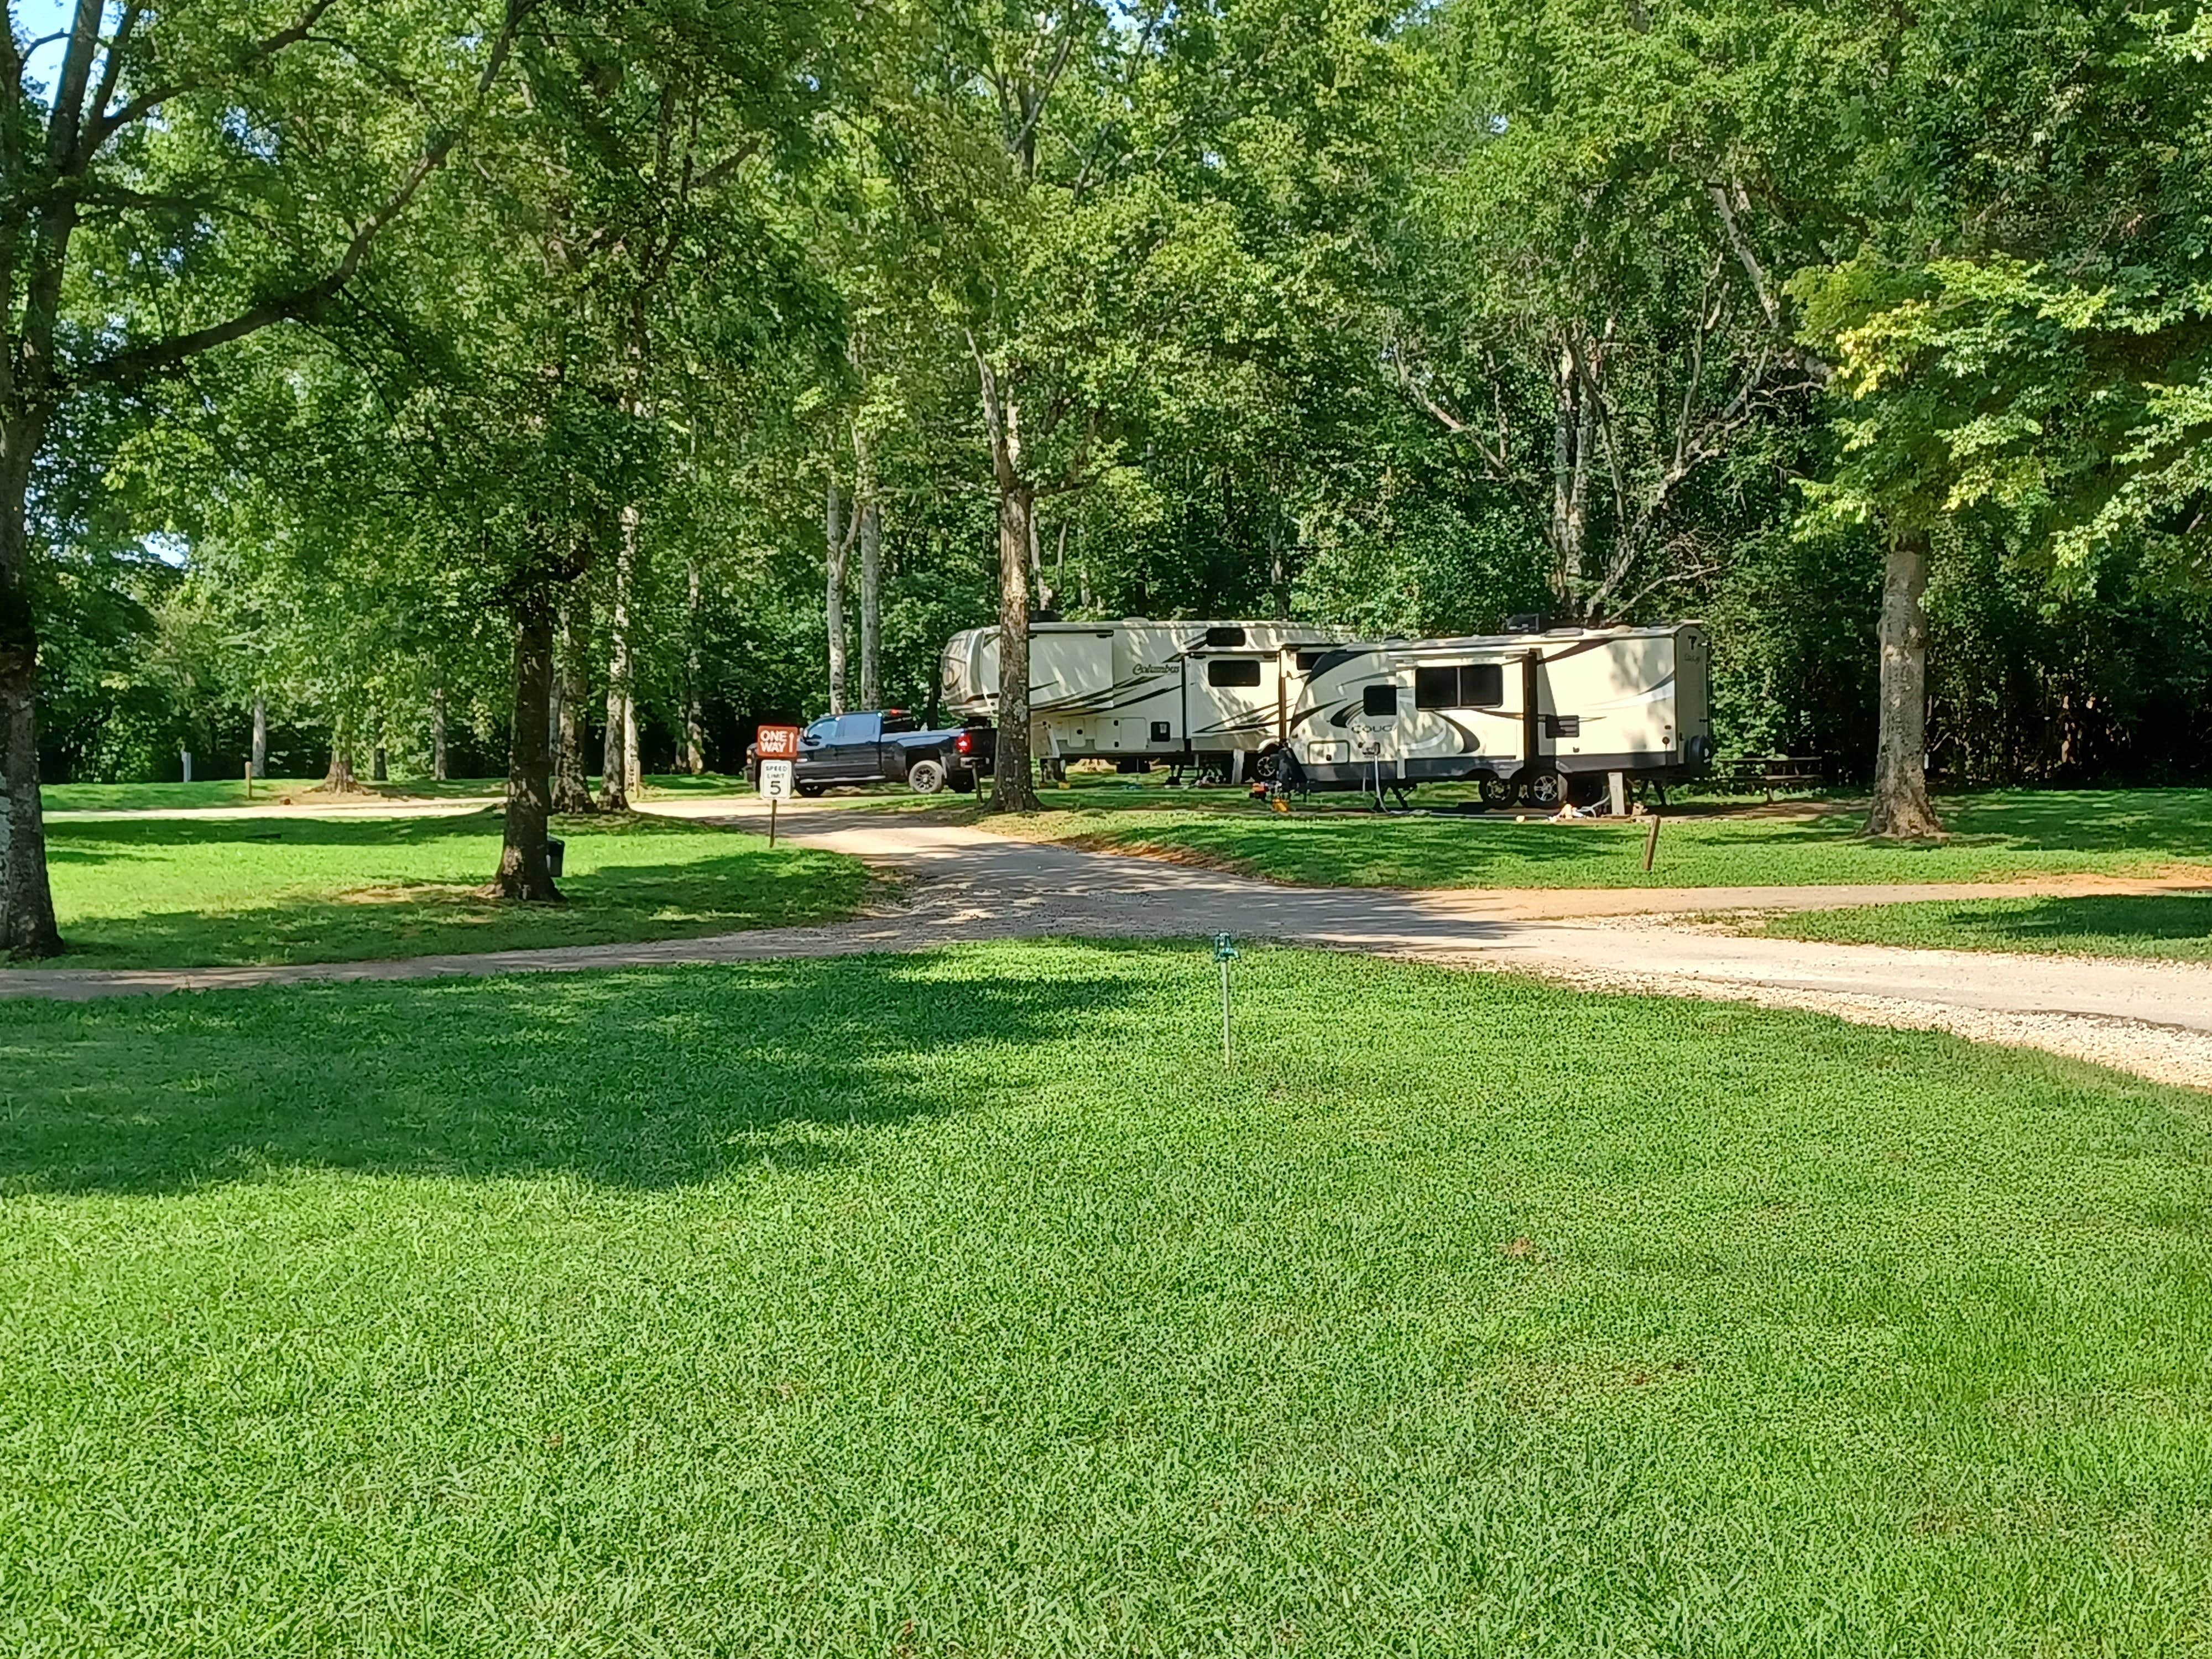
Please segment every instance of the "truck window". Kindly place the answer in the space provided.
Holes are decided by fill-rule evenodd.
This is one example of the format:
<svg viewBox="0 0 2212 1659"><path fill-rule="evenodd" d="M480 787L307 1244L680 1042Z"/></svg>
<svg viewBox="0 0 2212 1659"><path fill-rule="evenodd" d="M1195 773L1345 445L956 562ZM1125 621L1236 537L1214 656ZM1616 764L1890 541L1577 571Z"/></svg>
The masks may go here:
<svg viewBox="0 0 2212 1659"><path fill-rule="evenodd" d="M1207 663L1206 677L1208 686L1257 688L1261 682L1261 664L1257 659L1212 659Z"/></svg>
<svg viewBox="0 0 2212 1659"><path fill-rule="evenodd" d="M807 726L803 734L803 741L812 745L829 742L836 726L836 720L827 717L817 720Z"/></svg>
<svg viewBox="0 0 2212 1659"><path fill-rule="evenodd" d="M846 714L837 720L836 734L832 741L840 745L872 744L878 739L881 728L881 717L874 714Z"/></svg>
<svg viewBox="0 0 2212 1659"><path fill-rule="evenodd" d="M1363 712L1366 716L1382 718L1395 717L1397 712L1399 688L1395 684L1369 684L1363 690Z"/></svg>
<svg viewBox="0 0 2212 1659"><path fill-rule="evenodd" d="M886 711L882 715L882 731L885 735L915 732L921 729L919 720L912 714L899 711Z"/></svg>

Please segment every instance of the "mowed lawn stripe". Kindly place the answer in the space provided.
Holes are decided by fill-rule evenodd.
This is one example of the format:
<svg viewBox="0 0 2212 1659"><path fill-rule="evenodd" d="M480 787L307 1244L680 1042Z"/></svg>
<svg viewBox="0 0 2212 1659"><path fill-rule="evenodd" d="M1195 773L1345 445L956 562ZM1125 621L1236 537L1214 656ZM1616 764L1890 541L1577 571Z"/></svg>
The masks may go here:
<svg viewBox="0 0 2212 1659"><path fill-rule="evenodd" d="M1235 968L1243 1057L1223 1074L1212 960L1194 947L984 946L926 957L0 1008L0 1646L11 1652L1224 1652L2168 1653L2202 1644L2212 1560L2212 1144L2203 1099L2036 1055L1725 1006L1578 995L1519 980L1286 951L1250 952Z"/></svg>
<svg viewBox="0 0 2212 1659"><path fill-rule="evenodd" d="M1948 837L1941 842L1901 843L1864 838L1859 812L1835 807L1798 817L1708 816L1698 807L1665 812L1652 871L1642 869L1648 826L1644 822L1549 823L1539 814L1386 816L1345 809L1342 797L1320 797L1286 817L1251 803L1192 808L1162 802L1162 791L1096 787L1045 797L1052 811L1032 817L984 819L994 831L1111 851L1147 853L1300 884L1422 888L1672 887L1989 882L2033 876L2196 872L2212 886L2212 790L1991 792L1942 799Z"/></svg>
<svg viewBox="0 0 2212 1659"><path fill-rule="evenodd" d="M48 827L50 876L68 952L52 965L94 968L216 966L337 961L672 938L836 920L865 903L872 879L860 860L784 844L771 850L761 836L643 816L556 819L566 851L562 905L501 903L481 892L498 866L502 821L490 811L453 817L58 822Z"/></svg>

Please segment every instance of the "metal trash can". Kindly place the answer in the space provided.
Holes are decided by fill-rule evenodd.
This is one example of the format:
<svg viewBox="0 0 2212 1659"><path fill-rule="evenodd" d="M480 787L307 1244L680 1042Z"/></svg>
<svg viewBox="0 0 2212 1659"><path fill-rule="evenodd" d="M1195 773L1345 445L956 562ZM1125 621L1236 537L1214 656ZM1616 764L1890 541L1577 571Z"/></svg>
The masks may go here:
<svg viewBox="0 0 2212 1659"><path fill-rule="evenodd" d="M563 876L565 842L562 839L549 836L546 841L547 860L550 875L556 880Z"/></svg>

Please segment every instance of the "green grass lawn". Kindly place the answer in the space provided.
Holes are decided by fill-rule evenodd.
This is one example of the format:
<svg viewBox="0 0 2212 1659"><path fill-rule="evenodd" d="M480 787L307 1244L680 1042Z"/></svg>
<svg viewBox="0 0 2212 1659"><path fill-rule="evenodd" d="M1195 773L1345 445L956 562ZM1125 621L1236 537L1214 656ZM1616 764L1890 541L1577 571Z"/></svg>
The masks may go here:
<svg viewBox="0 0 2212 1659"><path fill-rule="evenodd" d="M2212 790L1998 792L1948 798L1941 805L1951 836L1941 844L1898 845L1862 840L1858 814L1834 811L1801 819L1666 816L1653 872L1641 871L1645 829L1643 823L1513 822L1510 815L1385 817L1332 809L1280 815L1243 803L1197 808L1153 805L1160 791L1129 792L1121 805L1084 805L1029 817L988 820L1000 832L1175 857L1292 883L1408 887L1608 887L1996 881L2032 874L2152 872L2185 864L2203 867L2212 881Z"/></svg>
<svg viewBox="0 0 2212 1659"><path fill-rule="evenodd" d="M824 921L853 912L871 884L865 866L841 855L781 846L771 852L762 837L653 817L557 820L567 847L562 906L504 903L479 896L498 864L501 821L491 812L422 818L58 821L49 825L49 864L58 915L70 950L56 964L73 967L187 966L343 960L677 937Z"/></svg>
<svg viewBox="0 0 2212 1659"><path fill-rule="evenodd" d="M1917 947L2212 960L2212 893L2179 893L2156 896L2098 896L2063 898L2011 898L1863 907L1773 916L1755 924L1753 930L1770 935L1829 942L1877 944Z"/></svg>
<svg viewBox="0 0 2212 1659"><path fill-rule="evenodd" d="M0 1007L0 1649L12 1655L305 1653L2177 1655L2212 1641L2212 1137L2205 1099L2033 1054L1727 1006L1577 994L1516 979L1269 950L1236 965L1244 1050L1224 1077L1207 952L1064 943L894 958Z"/></svg>

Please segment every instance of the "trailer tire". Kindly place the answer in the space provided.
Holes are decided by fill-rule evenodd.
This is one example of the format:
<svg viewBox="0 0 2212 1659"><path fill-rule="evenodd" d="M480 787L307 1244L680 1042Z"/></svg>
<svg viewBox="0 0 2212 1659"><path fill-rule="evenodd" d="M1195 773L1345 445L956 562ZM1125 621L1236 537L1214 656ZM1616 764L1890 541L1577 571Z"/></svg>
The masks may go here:
<svg viewBox="0 0 2212 1659"><path fill-rule="evenodd" d="M1554 809L1561 803L1565 792L1560 774L1547 768L1523 772L1517 781L1517 791L1522 803L1527 806Z"/></svg>
<svg viewBox="0 0 2212 1659"><path fill-rule="evenodd" d="M946 784L946 771L942 763L933 758L922 758L913 763L907 774L907 781L910 789L915 793L927 795L940 792Z"/></svg>
<svg viewBox="0 0 2212 1659"><path fill-rule="evenodd" d="M1516 793L1512 781L1492 772L1480 774L1477 781L1479 801L1486 807L1505 807L1514 804Z"/></svg>
<svg viewBox="0 0 2212 1659"><path fill-rule="evenodd" d="M818 798L823 793L826 785L818 781L800 781L794 785L796 793L804 798L811 799Z"/></svg>

